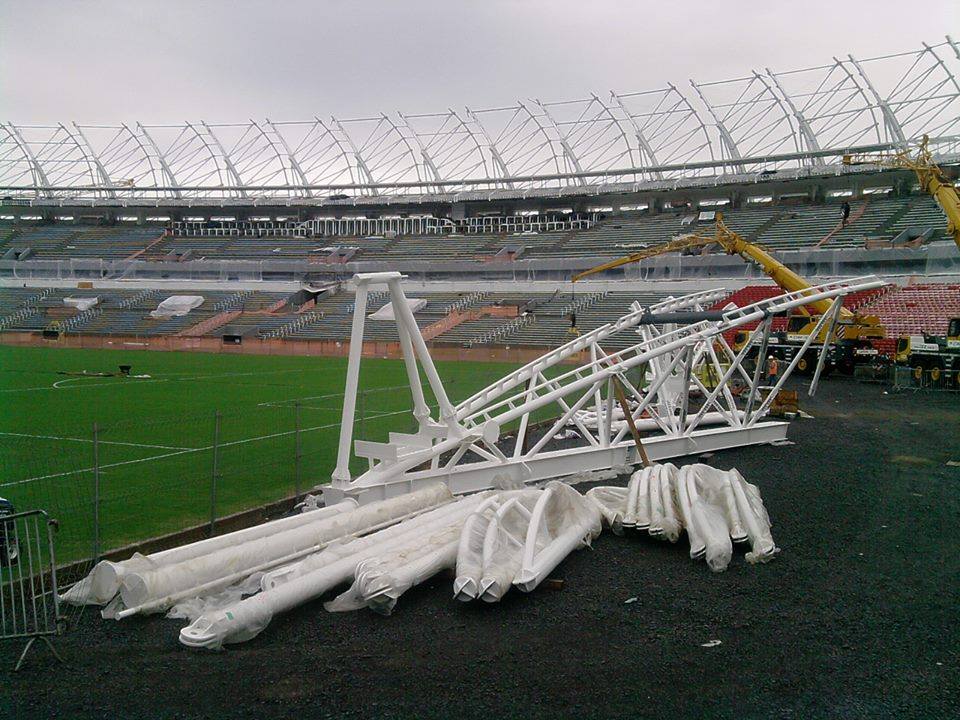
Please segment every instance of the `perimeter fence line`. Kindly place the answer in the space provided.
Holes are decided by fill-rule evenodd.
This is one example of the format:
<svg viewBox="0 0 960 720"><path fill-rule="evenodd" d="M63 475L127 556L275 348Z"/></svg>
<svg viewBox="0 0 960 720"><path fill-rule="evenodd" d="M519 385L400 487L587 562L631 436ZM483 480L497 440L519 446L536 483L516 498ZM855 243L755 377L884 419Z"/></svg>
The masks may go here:
<svg viewBox="0 0 960 720"><path fill-rule="evenodd" d="M58 521L57 558L60 563L78 565L77 572L107 554L167 535L189 532L191 536L215 535L238 514L283 502L287 509L317 486L326 484L335 465L340 432L343 392L289 398L246 405L236 404L202 412L184 412L174 416L156 414L110 422L96 421L86 427L63 420L63 430L30 432L29 427L0 435L0 495L12 502L17 511L43 509ZM364 389L358 396L353 437L386 442L389 432L416 432L408 384ZM494 367L489 372L445 382L451 397L465 397L500 375ZM368 468L367 460L353 457L350 468L356 475ZM427 402L435 410L436 404L426 385Z"/></svg>

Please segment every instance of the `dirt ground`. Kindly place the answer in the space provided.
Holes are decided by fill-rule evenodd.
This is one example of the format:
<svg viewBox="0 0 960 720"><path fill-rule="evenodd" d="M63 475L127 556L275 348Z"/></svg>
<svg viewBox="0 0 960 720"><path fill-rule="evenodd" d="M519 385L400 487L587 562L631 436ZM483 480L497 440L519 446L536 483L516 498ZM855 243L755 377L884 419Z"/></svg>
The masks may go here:
<svg viewBox="0 0 960 720"><path fill-rule="evenodd" d="M789 435L795 446L745 448L718 453L710 462L722 468L736 467L761 489L782 555L768 566L748 566L740 548L727 572L717 575L688 557L684 537L676 546L641 536L602 535L592 549L574 553L554 573L565 581L562 590L539 589L528 595L513 591L499 605L461 604L451 599L450 579L435 579L405 594L391 618L365 612L328 614L317 601L277 619L254 641L216 653L187 650L176 639L181 623L156 617L116 623L87 611L76 628L56 642L69 665L59 667L41 647L17 676L10 672L20 645L0 645L0 718L305 718L336 717L499 718L686 717L749 718L943 718L960 716L960 542L960 468L945 463L960 460L960 396L884 393L882 388L831 377L804 407L817 418L793 423Z"/></svg>

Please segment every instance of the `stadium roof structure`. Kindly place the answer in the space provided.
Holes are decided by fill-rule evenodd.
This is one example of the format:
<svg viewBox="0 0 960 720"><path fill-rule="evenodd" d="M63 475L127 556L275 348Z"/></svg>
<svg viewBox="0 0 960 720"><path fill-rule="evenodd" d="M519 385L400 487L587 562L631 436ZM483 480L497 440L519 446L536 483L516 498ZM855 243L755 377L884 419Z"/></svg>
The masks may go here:
<svg viewBox="0 0 960 720"><path fill-rule="evenodd" d="M191 121L176 125L60 123L43 127L0 123L0 189L4 202L38 205L76 201L107 205L283 202L321 205L339 201L385 203L414 198L444 200L581 195L604 191L670 188L774 172L796 177L856 172L838 164L841 154L898 148L927 134L937 157L955 160L960 149L960 88L954 71L960 68L960 46L948 36L943 42L911 51L864 59L847 56L819 66L787 71L753 71L743 77L635 92L616 92L554 103L531 99L495 108L463 108L423 114L394 113L364 118L315 117L305 121L254 121L226 124Z"/></svg>

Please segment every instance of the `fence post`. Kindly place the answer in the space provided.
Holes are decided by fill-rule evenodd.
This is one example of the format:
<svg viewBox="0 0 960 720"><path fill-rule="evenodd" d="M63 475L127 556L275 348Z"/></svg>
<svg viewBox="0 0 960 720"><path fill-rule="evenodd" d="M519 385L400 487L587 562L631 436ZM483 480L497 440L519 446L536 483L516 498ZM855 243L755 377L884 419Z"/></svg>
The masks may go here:
<svg viewBox="0 0 960 720"><path fill-rule="evenodd" d="M363 439L366 438L365 427L365 391L358 391L360 425L359 438Z"/></svg>
<svg viewBox="0 0 960 720"><path fill-rule="evenodd" d="M220 434L221 414L219 410L215 410L215 416L214 431L212 449L212 466L210 496L210 514L209 535L212 537L215 531L216 509L216 497L218 474L219 438Z"/></svg>
<svg viewBox="0 0 960 720"><path fill-rule="evenodd" d="M92 441L93 457L93 477L94 481L93 496L93 559L94 563L98 562L100 558L100 546L101 542L100 533L100 473L99 450L99 427L98 423L94 422L93 427Z"/></svg>
<svg viewBox="0 0 960 720"><path fill-rule="evenodd" d="M295 401L295 418L294 416L295 427L295 497L299 499L301 484L301 459L302 455L301 450L300 417L300 401Z"/></svg>

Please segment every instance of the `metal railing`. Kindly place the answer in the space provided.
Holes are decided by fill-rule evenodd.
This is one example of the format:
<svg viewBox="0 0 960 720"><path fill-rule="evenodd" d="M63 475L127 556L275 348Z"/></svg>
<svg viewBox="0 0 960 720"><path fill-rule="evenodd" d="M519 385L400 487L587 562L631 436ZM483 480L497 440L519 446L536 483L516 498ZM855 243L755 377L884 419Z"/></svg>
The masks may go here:
<svg viewBox="0 0 960 720"><path fill-rule="evenodd" d="M937 367L910 367L897 365L891 368L891 381L894 391L933 391L960 392L960 369L947 370Z"/></svg>
<svg viewBox="0 0 960 720"><path fill-rule="evenodd" d="M27 640L13 671L18 671L23 665L29 650L38 639L44 642L58 660L63 661L49 638L63 633L66 627L66 619L61 615L57 585L54 533L57 525L43 510L33 510L0 517L0 639Z"/></svg>

